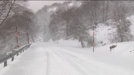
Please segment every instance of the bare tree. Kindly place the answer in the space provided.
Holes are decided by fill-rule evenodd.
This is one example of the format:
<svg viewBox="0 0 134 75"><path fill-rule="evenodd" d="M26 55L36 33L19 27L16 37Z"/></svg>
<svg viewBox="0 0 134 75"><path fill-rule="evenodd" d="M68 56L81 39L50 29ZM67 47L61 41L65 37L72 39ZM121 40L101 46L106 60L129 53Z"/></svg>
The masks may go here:
<svg viewBox="0 0 134 75"><path fill-rule="evenodd" d="M5 21L10 15L11 14L14 12L11 12L14 7L17 3L22 3L24 1L28 1L26 0L19 0L21 1L13 0L4 0L6 1L3 0L1 1L0 2L0 26L2 26L2 25Z"/></svg>

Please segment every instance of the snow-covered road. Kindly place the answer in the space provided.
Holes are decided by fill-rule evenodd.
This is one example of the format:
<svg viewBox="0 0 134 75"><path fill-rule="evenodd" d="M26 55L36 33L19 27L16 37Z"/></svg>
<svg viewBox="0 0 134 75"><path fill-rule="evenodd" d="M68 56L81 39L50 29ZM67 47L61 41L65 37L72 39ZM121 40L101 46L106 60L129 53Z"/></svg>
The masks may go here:
<svg viewBox="0 0 134 75"><path fill-rule="evenodd" d="M30 49L23 53L18 57L16 57L14 62L10 62L6 68L0 68L0 75L134 75L134 74L133 70L126 67L126 68L119 66L113 65L108 63L102 62L96 59L95 60L91 53L91 55L90 56L90 52L86 50L85 51L81 51L74 48L67 48L59 46L58 46L51 44L34 44Z"/></svg>
<svg viewBox="0 0 134 75"><path fill-rule="evenodd" d="M49 60L50 58L49 63L50 61L49 66L50 66L48 70L48 74L49 73L48 75L131 75L134 74L133 72L132 74L132 71L127 70L127 69L115 66L109 65L104 63L98 62L94 60L89 57L82 56L76 53L68 52L67 51L67 50L60 48L47 48L47 51L49 55Z"/></svg>

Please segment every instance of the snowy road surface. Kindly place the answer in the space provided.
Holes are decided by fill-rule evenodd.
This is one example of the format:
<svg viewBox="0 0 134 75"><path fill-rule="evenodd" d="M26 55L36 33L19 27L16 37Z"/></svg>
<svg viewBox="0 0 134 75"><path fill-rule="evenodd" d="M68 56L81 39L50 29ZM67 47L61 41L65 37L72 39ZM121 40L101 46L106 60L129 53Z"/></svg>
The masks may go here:
<svg viewBox="0 0 134 75"><path fill-rule="evenodd" d="M33 44L30 48L30 49L20 55L21 56L16 57L14 62L9 62L8 66L5 68L0 68L0 75L134 75L134 66L133 64L134 60L131 61L131 59L127 61L126 60L128 59L119 59L122 57L116 57L112 55L114 53L111 53L108 51L104 54L98 51L99 52L93 53L91 50L85 49L78 48L66 47L54 44L45 44L39 43L41 44ZM1 64L0 64L1 67L3 65ZM110 59L113 58L115 59ZM125 60L126 62L124 62ZM111 62L112 61L114 62ZM120 63L121 62L123 63Z"/></svg>

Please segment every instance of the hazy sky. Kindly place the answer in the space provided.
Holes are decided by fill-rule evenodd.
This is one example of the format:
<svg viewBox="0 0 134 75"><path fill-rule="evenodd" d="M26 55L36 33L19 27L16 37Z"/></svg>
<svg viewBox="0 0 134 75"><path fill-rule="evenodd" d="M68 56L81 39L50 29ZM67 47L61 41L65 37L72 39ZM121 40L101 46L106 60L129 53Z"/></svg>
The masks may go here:
<svg viewBox="0 0 134 75"><path fill-rule="evenodd" d="M29 8L33 10L35 12L40 9L45 5L50 5L54 3L62 3L64 1L28 1L28 5L29 3L28 8Z"/></svg>

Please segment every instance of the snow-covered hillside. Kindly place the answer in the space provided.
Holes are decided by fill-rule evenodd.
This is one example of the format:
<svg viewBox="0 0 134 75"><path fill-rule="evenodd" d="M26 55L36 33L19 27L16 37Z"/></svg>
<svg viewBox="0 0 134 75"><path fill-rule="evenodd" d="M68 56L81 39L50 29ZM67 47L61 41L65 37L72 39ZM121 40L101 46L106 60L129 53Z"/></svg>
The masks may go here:
<svg viewBox="0 0 134 75"><path fill-rule="evenodd" d="M104 23L100 23L96 26L95 31L95 41L97 45L95 46L104 46L104 45L113 43L113 41L111 40L115 39L115 36L117 36L117 27L116 29L117 24L117 22L116 24L113 20L109 20ZM125 18L130 21L131 24L129 28L130 28L131 33L129 34L133 34L132 35L134 39L134 17L132 14L132 16ZM91 35L92 37L92 32L94 31L90 30L89 32ZM134 40L133 38L132 40Z"/></svg>
<svg viewBox="0 0 134 75"><path fill-rule="evenodd" d="M113 45L113 44L95 48L95 52L93 54L92 49L93 48L80 48L80 43L79 43L75 41L68 41L68 43L64 42L64 40L62 40L57 43L58 42L51 42L53 41L46 43L38 43L32 44L32 46L25 52L18 57L15 57L15 61L13 62L7 61L9 62L7 67L3 68L3 64L0 64L0 75L134 75L134 64L133 66L134 60L134 42L115 43L114 45L117 45L117 47L113 50L110 52L109 46ZM73 45L73 46L70 45L74 44Z"/></svg>
<svg viewBox="0 0 134 75"><path fill-rule="evenodd" d="M100 23L96 26L95 31L95 40L97 45L100 46L108 44L110 44L112 39L114 39L114 36L116 36L116 32L117 34L115 25L114 21L110 20L109 20L105 23ZM90 35L91 33L93 31L90 31Z"/></svg>

